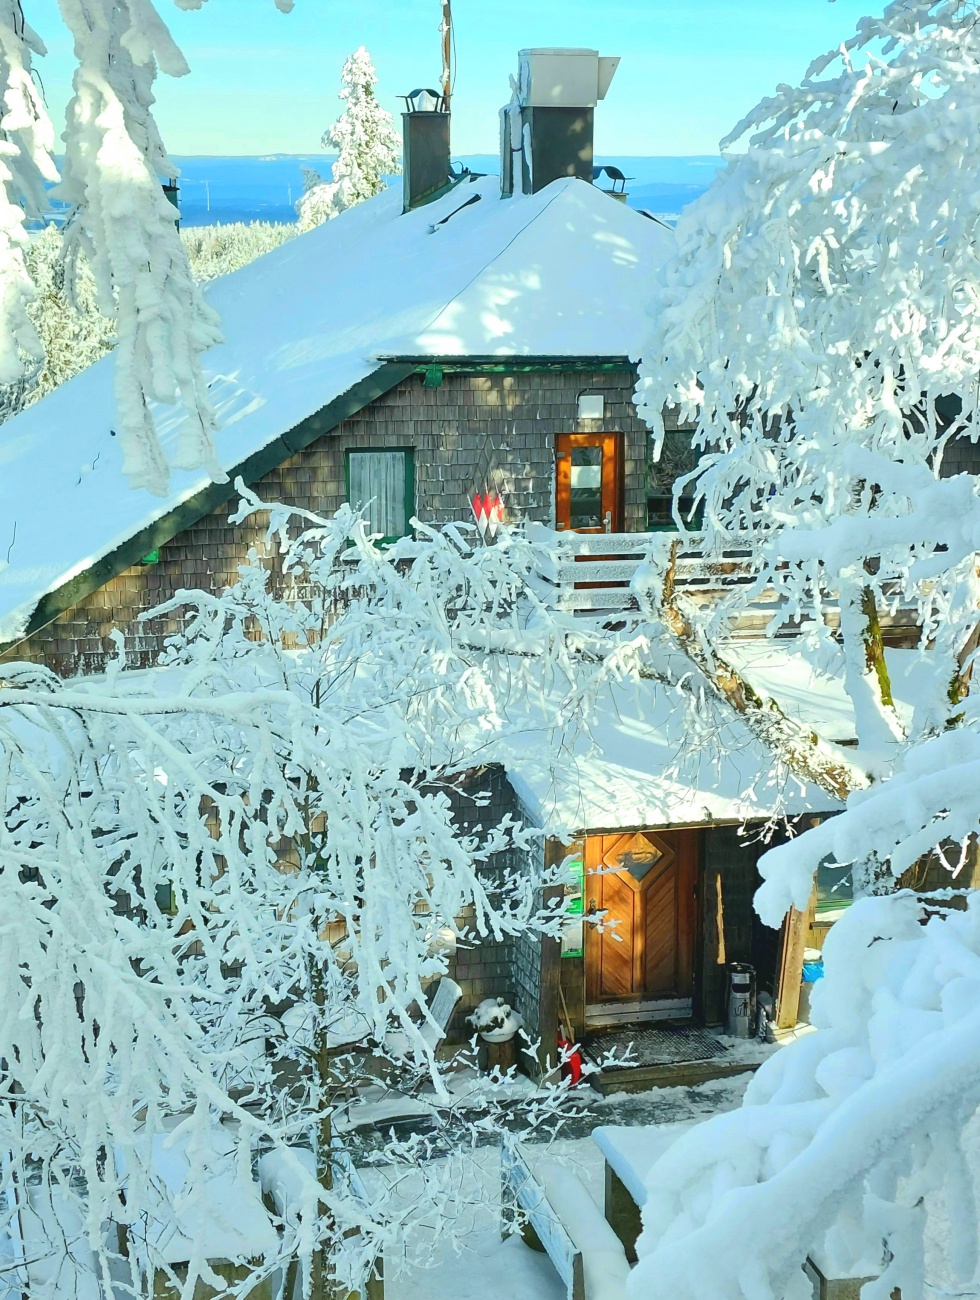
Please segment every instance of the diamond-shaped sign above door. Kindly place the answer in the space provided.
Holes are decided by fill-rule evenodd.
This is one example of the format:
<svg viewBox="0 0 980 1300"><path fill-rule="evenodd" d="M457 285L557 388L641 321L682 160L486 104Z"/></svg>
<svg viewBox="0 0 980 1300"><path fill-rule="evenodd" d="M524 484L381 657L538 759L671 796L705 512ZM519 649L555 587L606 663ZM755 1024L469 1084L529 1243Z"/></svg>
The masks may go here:
<svg viewBox="0 0 980 1300"><path fill-rule="evenodd" d="M657 863L669 861L673 856L672 850L657 837L648 832L637 832L619 839L603 857L603 864L613 870L625 870L638 882L642 880Z"/></svg>

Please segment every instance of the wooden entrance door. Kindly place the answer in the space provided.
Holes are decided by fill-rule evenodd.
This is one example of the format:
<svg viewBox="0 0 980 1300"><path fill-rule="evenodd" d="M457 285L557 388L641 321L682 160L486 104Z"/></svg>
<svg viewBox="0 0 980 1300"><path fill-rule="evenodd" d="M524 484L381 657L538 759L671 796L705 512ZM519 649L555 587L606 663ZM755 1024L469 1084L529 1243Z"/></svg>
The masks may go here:
<svg viewBox="0 0 980 1300"><path fill-rule="evenodd" d="M560 530L597 533L622 531L622 497L623 475L621 438L615 434L563 434L556 437L556 527Z"/></svg>
<svg viewBox="0 0 980 1300"><path fill-rule="evenodd" d="M696 915L697 831L642 831L587 838L585 857L585 912L604 912L603 929L586 925L586 1017L592 1025L689 1015L692 1007Z"/></svg>

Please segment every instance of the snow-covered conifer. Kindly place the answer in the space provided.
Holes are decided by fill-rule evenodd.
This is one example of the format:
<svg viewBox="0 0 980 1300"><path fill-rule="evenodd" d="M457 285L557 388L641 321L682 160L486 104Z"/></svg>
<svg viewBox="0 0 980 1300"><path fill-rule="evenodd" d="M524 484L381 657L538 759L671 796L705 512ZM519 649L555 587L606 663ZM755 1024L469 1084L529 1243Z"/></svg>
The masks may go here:
<svg viewBox="0 0 980 1300"><path fill-rule="evenodd" d="M373 89L378 79L368 51L362 45L344 61L339 97L345 105L341 115L323 136L322 147L337 150L338 156L332 167L332 182L326 182L314 172L308 172L306 190L297 206L302 228L307 229L380 192L385 188L385 177L399 173L400 140L391 115L378 102Z"/></svg>
<svg viewBox="0 0 980 1300"><path fill-rule="evenodd" d="M39 399L109 352L115 343L115 322L99 310L95 281L84 254L77 256L68 293L62 236L53 226L31 236L26 255L26 267L34 292L26 312L42 343L42 357L23 378L0 389L0 423ZM181 233L195 281L201 283L237 269L296 235L295 225L254 222L184 228Z"/></svg>

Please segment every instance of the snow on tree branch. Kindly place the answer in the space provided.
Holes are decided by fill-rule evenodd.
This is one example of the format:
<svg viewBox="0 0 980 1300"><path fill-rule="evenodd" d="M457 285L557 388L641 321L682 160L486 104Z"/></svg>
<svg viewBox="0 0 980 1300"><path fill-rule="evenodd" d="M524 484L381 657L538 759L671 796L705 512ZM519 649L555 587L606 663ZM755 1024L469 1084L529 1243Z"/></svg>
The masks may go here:
<svg viewBox="0 0 980 1300"><path fill-rule="evenodd" d="M448 794L460 774L486 762L493 679L454 628L494 621L512 626L508 597L526 559L519 546L473 549L448 536L407 567L402 553L380 553L350 510L331 521L308 516L299 535L289 511L248 497L242 513L267 509L285 548L280 566L255 553L227 593L182 592L187 618L159 671L129 674L120 658L103 678L66 682L34 665L6 665L0 687L0 975L8 992L0 1008L0 1150L6 1183L0 1228L25 1207L39 1218L44 1258L61 1259L58 1235L69 1218L93 1268L116 1278L124 1264L103 1226L121 1227L137 1292L154 1270L169 1270L162 1225L176 1221L189 1243L189 1277L175 1279L185 1297L207 1273L206 1233L213 1216L192 1214L221 1161L246 1193L256 1155L282 1210L249 1249L253 1282L295 1258L355 1290L382 1248L412 1260L411 1232L434 1213L450 1227L455 1179L472 1146L471 1124L486 1134L503 1124L502 1105L484 1085L461 1097L450 1083L411 1007L426 1005L426 987L448 971L445 933L461 943L558 930L559 916L541 894L562 875L538 865L536 833L506 820L475 835L457 826ZM437 1129L390 1147L368 1202L354 1198L335 1165L344 1112L369 1082L362 1062L344 1044L366 1039L391 1090L427 1093ZM527 1122L547 1128L559 1122L566 1100L562 1090L540 1092L529 1104ZM391 1191L412 1163L421 1169L428 1199L405 1205ZM160 1154L173 1149L188 1166L186 1195L161 1177ZM36 1300L53 1300L59 1291L28 1275ZM440 1143L454 1155L433 1166Z"/></svg>
<svg viewBox="0 0 980 1300"><path fill-rule="evenodd" d="M974 437L980 353L978 214L973 176L979 163L980 41L972 5L902 1L877 20L867 19L844 49L816 61L799 89L785 86L748 116L728 140L746 147L678 224L679 251L657 287L656 330L641 367L640 402L659 435L665 393L697 422L702 461L693 478L705 505L705 526L716 543L748 532L754 540L761 585L772 584L794 609L821 612L840 592L845 667L870 772L880 771L902 737L868 630L869 597L881 609L902 598L915 604L950 669L972 629L975 603L955 567L972 561L980 535L976 480L962 475L942 479L943 458L954 440ZM929 725L943 725L939 690Z"/></svg>
<svg viewBox="0 0 980 1300"><path fill-rule="evenodd" d="M161 179L176 176L151 114L156 70L183 77L189 69L152 0L58 0L61 17L73 37L77 65L66 124L64 175L54 194L71 205L65 236L69 267L84 252L96 279L99 310L117 324L116 388L125 471L134 485L162 495L172 467L205 468L217 481L223 477L212 445L216 424L201 366L201 354L220 339L218 320L195 285L176 227L176 213L161 191ZM26 222L41 219L47 210L49 187L59 179L53 161L54 131L33 75L33 58L45 54L44 43L24 19L23 0L0 0L0 92L3 139L0 143L0 387L29 388L43 361L41 342L27 310L36 296L25 266ZM155 432L154 403L181 404L187 415L169 464ZM183 9L199 9L205 0L174 0ZM275 0L279 11L290 12L293 0Z"/></svg>
<svg viewBox="0 0 980 1300"><path fill-rule="evenodd" d="M186 468L204 466L216 481L223 477L212 446L216 422L200 363L200 354L220 339L217 317L196 288L176 226L176 213L162 191L160 177L175 176L151 114L153 84L158 66L174 77L186 74L187 65L149 0L99 1L62 0L61 10L74 38L79 64L74 77L74 96L69 106L63 181L57 194L73 206L66 232L69 250L84 249L97 282L101 310L117 319L116 388L125 471L134 485L161 494L166 490L170 470L156 434L152 403L181 403L187 415L172 464Z"/></svg>
<svg viewBox="0 0 980 1300"><path fill-rule="evenodd" d="M974 895L967 911L927 919L923 906L911 894L861 901L836 925L826 941L826 961L846 963L843 978L822 980L813 995L818 1033L800 1040L763 1065L749 1086L742 1109L708 1120L680 1137L649 1172L639 1262L630 1279L629 1294L637 1300L699 1300L703 1297L809 1300L813 1287L801 1270L809 1254L827 1277L874 1278L860 1291L864 1300L885 1300L894 1295L962 1294L975 1281L977 1266L976 1162L978 1086L980 911Z"/></svg>
<svg viewBox="0 0 980 1300"><path fill-rule="evenodd" d="M16 383L42 354L40 341L26 311L35 294L24 262L27 239L25 219L37 219L47 208L45 184L58 179L53 159L54 133L32 77L32 55L44 55L45 47L34 31L24 21L20 0L4 0L0 7L0 86L2 90L2 140L0 144L0 186L4 198L0 220L0 384Z"/></svg>
<svg viewBox="0 0 980 1300"><path fill-rule="evenodd" d="M650 1173L640 1261L629 1282L632 1296L756 1300L811 1295L801 1264L810 1254L828 1277L867 1278L865 1298L960 1293L977 1285L978 1108L975 1007L978 940L975 864L980 805L975 797L980 715L972 686L980 618L978 476L946 467L975 442L980 348L977 169L980 162L980 31L976 4L904 0L861 23L853 39L813 63L800 87L782 86L739 125L726 143L745 149L678 223L679 250L657 287L655 334L641 369L640 400L661 438L664 394L697 423L702 463L678 491L702 497L709 544L749 546L757 580L739 599L772 588L782 599L780 621L799 619L820 652L821 668L840 674L857 718L856 782L843 813L762 856L756 908L770 925L809 901L815 869L827 859L852 866L858 900L825 941L825 976L812 999L816 1034L790 1045L759 1071L741 1108L680 1138ZM920 639L912 659L917 703L909 726L896 711L881 616L905 608ZM905 869L941 849L954 882L965 867L968 895L926 902L906 891L881 898Z"/></svg>

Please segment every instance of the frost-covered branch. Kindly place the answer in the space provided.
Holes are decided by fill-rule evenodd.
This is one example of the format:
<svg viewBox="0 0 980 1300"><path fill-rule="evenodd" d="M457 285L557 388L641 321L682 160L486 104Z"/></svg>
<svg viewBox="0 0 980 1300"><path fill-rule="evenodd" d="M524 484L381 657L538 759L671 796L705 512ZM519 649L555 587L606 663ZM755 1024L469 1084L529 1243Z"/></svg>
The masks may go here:
<svg viewBox="0 0 980 1300"><path fill-rule="evenodd" d="M257 555L226 594L183 593L188 619L160 670L129 675L119 660L104 678L64 682L34 665L5 666L0 696L0 962L7 995L0 1011L0 1146L7 1175L6 1223L26 1207L43 1221L38 1238L55 1258L67 1214L103 1275L118 1277L123 1263L104 1226L120 1225L137 1273L170 1268L153 1225L177 1220L190 1243L189 1297L196 1276L207 1277L205 1218L188 1222L181 1207L205 1196L218 1157L250 1188L253 1155L266 1151L271 1192L284 1198L267 1242L253 1250L253 1280L296 1258L311 1276L356 1289L380 1250L406 1251L406 1237L433 1209L390 1198L400 1162L429 1163L440 1141L457 1153L446 1168L426 1171L427 1186L448 1216L451 1184L468 1149L471 1121L489 1133L504 1122L502 1105L484 1085L459 1094L424 1034L427 988L447 970L450 942L503 941L530 930L556 935L560 917L541 895L561 874L537 865L535 834L506 820L473 834L458 826L449 794L458 776L483 762L488 676L453 646L450 612L464 599L502 594L489 575L505 561L457 549L457 581L448 582L450 548L411 568L375 550L350 512L291 539L287 510L272 511L286 547L281 591ZM391 1176L367 1202L352 1195L336 1165L335 1146L368 1087L415 1096L439 1120L435 1133L390 1150ZM549 1126L561 1120L561 1089L540 1094L528 1110L528 1123ZM185 1191L165 1183L159 1161L172 1145L188 1166ZM430 597L447 619L419 617ZM371 1068L347 1046L363 1042Z"/></svg>
<svg viewBox="0 0 980 1300"><path fill-rule="evenodd" d="M894 1295L969 1294L977 1273L976 1136L980 1089L978 1085L980 913L974 897L968 910L930 919L913 895L861 900L833 929L824 948L831 973L814 992L814 1017L820 1031L789 1046L762 1067L749 1086L742 1108L699 1125L678 1139L649 1172L640 1261L630 1279L629 1295L647 1300L696 1300L707 1295L755 1300L772 1296L809 1300L813 1287L801 1270L806 1257L813 1257L826 1277L874 1278L862 1291L863 1300L886 1300Z"/></svg>
<svg viewBox="0 0 980 1300"><path fill-rule="evenodd" d="M83 252L94 274L99 310L114 323L117 342L116 389L125 470L134 485L164 493L171 468L156 435L154 403L181 404L186 414L172 466L205 468L215 479L222 476L212 445L216 422L203 377L201 354L221 337L217 319L194 283L176 227L177 214L161 191L161 179L176 177L151 113L156 72L181 77L189 71L161 16L156 0L58 0L59 13L72 37L77 65L65 133L65 157L61 184L52 158L55 133L34 78L34 59L45 54L44 42L25 20L26 0L0 0L0 188L3 194L0 239L0 386L12 395L33 385L43 359L43 348L29 310L36 295L26 268L27 224L44 218L50 193L70 205L65 237L71 292L71 269ZM199 9L204 0L175 0L181 9ZM281 12L290 12L293 0L275 0Z"/></svg>
<svg viewBox="0 0 980 1300"><path fill-rule="evenodd" d="M641 367L640 402L661 440L664 396L697 424L702 463L692 478L711 545L751 534L760 589L770 586L784 599L786 616L810 615L828 655L834 648L825 626L839 598L843 669L856 710L860 745L870 776L882 774L903 739L873 647L875 618L901 603L916 611L949 668L976 625L976 593L963 584L960 566L972 566L980 537L976 478L970 474L941 478L949 454L974 439L980 352L976 203L971 178L980 162L977 130L980 41L973 4L906 0L865 21L843 49L815 62L800 87L783 86L740 124L728 141L744 147L704 197L688 209L678 225L679 250L657 289L656 330ZM932 701L926 727L941 727L944 686Z"/></svg>
<svg viewBox="0 0 980 1300"><path fill-rule="evenodd" d="M855 710L858 742L853 761L865 776L841 815L762 855L756 908L770 926L810 899L815 870L828 859L852 868L858 900L825 940L825 977L813 995L814 1034L788 1046L758 1071L742 1108L684 1135L652 1169L632 1296L756 1300L812 1295L801 1266L810 1255L826 1277L868 1278L862 1297L974 1294L978 1282L976 1029L979 911L975 886L979 712L971 685L978 637L978 478L954 458L974 463L980 347L979 205L972 178L980 162L980 17L974 2L900 0L812 66L799 87L780 86L728 138L745 149L678 225L679 251L657 287L656 333L641 370L640 399L661 438L664 396L697 422L701 464L678 490L701 498L709 547L749 541L754 582L736 592L731 605L772 591L780 600L775 625L799 621L824 670L837 673ZM915 702L911 724L897 714L883 636L884 614L913 618ZM874 898L925 856L943 851L959 895L923 902L907 891Z"/></svg>

